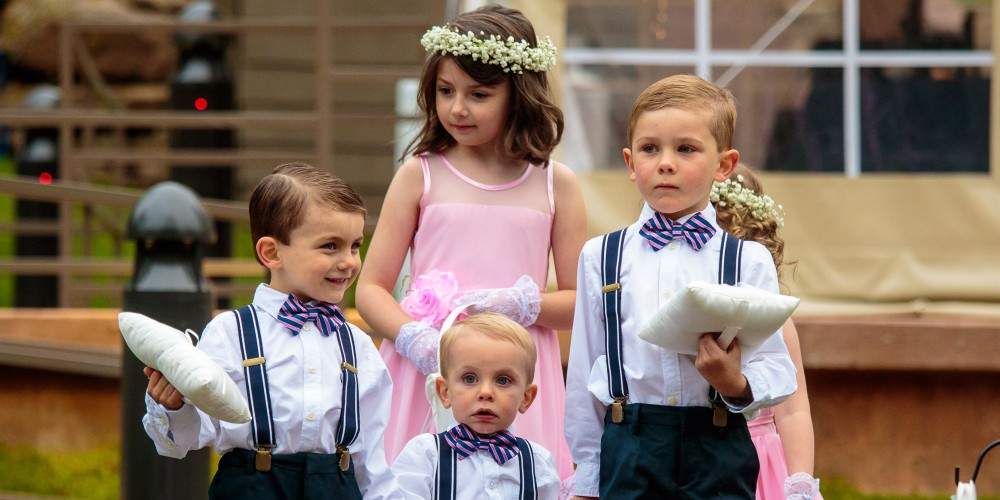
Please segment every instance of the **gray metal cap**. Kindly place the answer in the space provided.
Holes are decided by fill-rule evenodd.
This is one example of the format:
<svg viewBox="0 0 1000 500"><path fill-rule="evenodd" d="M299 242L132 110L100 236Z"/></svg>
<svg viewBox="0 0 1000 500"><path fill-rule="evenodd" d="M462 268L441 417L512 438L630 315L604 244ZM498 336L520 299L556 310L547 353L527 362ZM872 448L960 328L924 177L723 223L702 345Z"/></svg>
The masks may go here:
<svg viewBox="0 0 1000 500"><path fill-rule="evenodd" d="M58 107L61 97L61 89L57 86L49 84L42 84L33 88L24 99L23 103L25 107L33 109L54 109Z"/></svg>
<svg viewBox="0 0 1000 500"><path fill-rule="evenodd" d="M134 207L128 223L127 236L132 239L158 239L195 241L201 243L210 243L215 239L214 228L196 193L185 185L172 181L164 181L153 186L140 198Z"/></svg>

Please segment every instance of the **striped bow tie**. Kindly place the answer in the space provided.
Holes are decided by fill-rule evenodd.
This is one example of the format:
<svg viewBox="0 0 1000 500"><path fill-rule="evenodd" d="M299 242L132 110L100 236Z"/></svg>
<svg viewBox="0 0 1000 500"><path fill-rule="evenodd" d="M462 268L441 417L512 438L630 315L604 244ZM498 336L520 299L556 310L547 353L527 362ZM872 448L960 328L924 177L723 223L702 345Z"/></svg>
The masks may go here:
<svg viewBox="0 0 1000 500"><path fill-rule="evenodd" d="M657 212L640 229L640 234L652 247L657 252L675 238L682 238L696 251L700 250L712 238L716 230L699 211L682 224L676 224L666 217Z"/></svg>
<svg viewBox="0 0 1000 500"><path fill-rule="evenodd" d="M489 451L491 455L498 465L502 465L519 453L515 438L510 432L506 430L490 436L482 436L478 434L465 424L459 424L444 433L445 440L454 450L459 459L465 459L480 449Z"/></svg>
<svg viewBox="0 0 1000 500"><path fill-rule="evenodd" d="M304 304L290 293L279 311L277 319L295 335L299 334L304 325L309 322L315 323L324 335L328 336L337 331L340 326L346 322L339 307L334 304L323 302Z"/></svg>

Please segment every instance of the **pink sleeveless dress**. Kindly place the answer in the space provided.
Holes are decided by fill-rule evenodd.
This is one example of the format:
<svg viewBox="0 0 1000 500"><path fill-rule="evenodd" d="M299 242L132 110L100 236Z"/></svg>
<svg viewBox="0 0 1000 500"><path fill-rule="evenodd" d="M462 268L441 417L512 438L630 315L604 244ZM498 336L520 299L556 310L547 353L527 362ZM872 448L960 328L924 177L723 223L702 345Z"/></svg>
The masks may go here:
<svg viewBox="0 0 1000 500"><path fill-rule="evenodd" d="M552 169L528 165L518 179L503 185L485 185L463 175L441 155L421 155L424 187L418 224L411 250L411 278L435 271L452 271L458 283L459 292L510 287L523 275L528 275L544 290L549 268L550 239L555 207L552 191ZM562 478L572 473L572 464L563 431L565 389L558 338L554 330L531 325L530 330L538 349L534 381L538 387L538 396L525 414L518 415L511 430L517 435L540 444L552 453ZM392 410L385 436L385 455L391 465L410 438L424 432L438 432L429 416L430 410L425 394L425 378L411 362L398 354L392 342L386 341L381 344L380 351L393 380Z"/></svg>

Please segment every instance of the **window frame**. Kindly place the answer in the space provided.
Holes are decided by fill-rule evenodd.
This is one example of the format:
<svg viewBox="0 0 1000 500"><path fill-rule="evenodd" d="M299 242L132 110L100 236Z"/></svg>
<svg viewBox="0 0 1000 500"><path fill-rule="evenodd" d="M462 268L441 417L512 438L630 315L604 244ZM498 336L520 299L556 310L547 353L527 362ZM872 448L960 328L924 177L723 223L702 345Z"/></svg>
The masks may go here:
<svg viewBox="0 0 1000 500"><path fill-rule="evenodd" d="M844 174L849 178L859 178L863 171L861 152L861 70L867 68L883 68L972 67L989 68L991 75L991 103L996 83L994 51L997 44L995 22L999 2L994 0L992 4L994 22L992 44L993 50L860 50L860 35L859 0L842 0L843 46L841 50L801 51L767 50L767 46L816 0L799 0L747 50L714 50L712 46L712 0L695 0L695 37L693 49L590 48L566 47L562 56L566 66L593 65L624 66L693 66L697 75L725 87L745 67L839 68L843 70L844 148ZM992 148L1000 134L994 125L995 106L991 104L990 134L989 141L991 153L990 172L997 172ZM718 79L712 74L712 66L730 66Z"/></svg>

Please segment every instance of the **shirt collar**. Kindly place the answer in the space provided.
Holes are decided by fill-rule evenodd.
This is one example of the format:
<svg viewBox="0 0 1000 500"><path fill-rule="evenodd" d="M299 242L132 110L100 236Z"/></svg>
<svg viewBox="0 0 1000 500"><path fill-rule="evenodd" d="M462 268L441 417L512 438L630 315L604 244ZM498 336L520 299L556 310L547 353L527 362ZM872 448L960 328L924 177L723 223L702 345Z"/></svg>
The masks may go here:
<svg viewBox="0 0 1000 500"><path fill-rule="evenodd" d="M280 310L288 296L287 292L281 292L272 288L268 284L260 283L257 288L254 295L253 302L257 307L273 317L277 318Z"/></svg>

